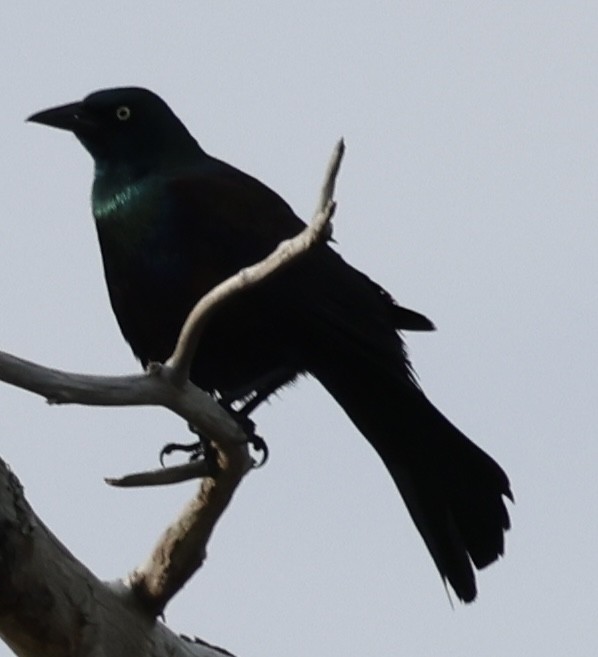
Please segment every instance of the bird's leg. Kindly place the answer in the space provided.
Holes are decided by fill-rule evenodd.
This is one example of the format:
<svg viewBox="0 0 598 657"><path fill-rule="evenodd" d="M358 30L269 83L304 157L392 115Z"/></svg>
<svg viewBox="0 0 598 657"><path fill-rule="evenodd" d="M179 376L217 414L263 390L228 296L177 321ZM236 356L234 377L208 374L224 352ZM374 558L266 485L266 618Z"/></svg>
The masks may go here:
<svg viewBox="0 0 598 657"><path fill-rule="evenodd" d="M233 418L241 427L248 437L247 442L257 451L263 453L260 461L256 463L254 467L261 467L268 460L269 450L264 439L255 432L255 424L248 414L268 395L264 395L256 404L256 400L261 395L256 394L251 400L243 405L241 409L235 410L232 405L236 399L231 402L223 398L218 402ZM164 467L164 457L175 452L183 452L190 453L190 461L203 458L208 465L210 472L217 473L218 467L216 451L211 442L205 438L195 426L188 424L189 430L198 436L198 441L191 443L168 443L161 450L159 455L160 463Z"/></svg>
<svg viewBox="0 0 598 657"><path fill-rule="evenodd" d="M255 423L248 417L259 405L278 389L295 378L297 372L281 368L269 372L243 387L221 393L220 403L238 422L249 437L248 442L255 450L262 453L261 461L254 467L261 467L268 460L269 452L267 444L263 438L255 433ZM237 403L242 405L238 408L232 407Z"/></svg>
<svg viewBox="0 0 598 657"><path fill-rule="evenodd" d="M243 386L235 389L221 392L221 403L226 409L231 409L235 403L239 402L243 405L237 409L237 412L247 417L264 401L277 390L294 379L297 376L296 371L281 368L273 370Z"/></svg>
<svg viewBox="0 0 598 657"><path fill-rule="evenodd" d="M271 372L240 388L221 392L219 403L239 424L248 437L247 442L258 452L262 452L261 460L253 467L260 467L268 460L269 450L266 441L255 432L255 424L249 416L257 407L279 388L294 378L295 372L280 368ZM199 440L191 444L177 443L167 443L160 452L160 462L163 466L164 457L175 452L185 452L190 453L190 460L204 458L216 473L218 466L215 451L209 440L205 439L195 427L189 424L189 429L198 436ZM235 409L235 404L241 405Z"/></svg>
<svg viewBox="0 0 598 657"><path fill-rule="evenodd" d="M261 453L261 457L259 461L254 463L253 467L256 468L263 466L269 458L269 450L266 441L255 432L256 424L249 416L249 412L245 412L247 404L239 410L236 410L222 400L220 400L220 403L242 428L247 436L247 443L253 447L256 451Z"/></svg>

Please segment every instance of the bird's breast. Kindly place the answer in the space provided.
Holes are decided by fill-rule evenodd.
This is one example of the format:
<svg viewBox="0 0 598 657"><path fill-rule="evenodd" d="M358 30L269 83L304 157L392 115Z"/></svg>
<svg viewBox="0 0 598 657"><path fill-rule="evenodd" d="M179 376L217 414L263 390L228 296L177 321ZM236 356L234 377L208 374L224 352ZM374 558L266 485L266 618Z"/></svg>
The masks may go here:
<svg viewBox="0 0 598 657"><path fill-rule="evenodd" d="M111 304L123 335L144 365L151 361L164 361L171 355L183 323L196 302L223 278L220 271L214 271L211 260L198 245L186 239L181 217L175 216L169 203L156 189L148 190L122 188L110 196L99 196L94 204L94 212ZM207 390L235 390L263 377L273 370L289 364L290 370L303 369L294 365L296 358L290 353L293 341L281 325L285 323L280 311L261 302L261 294L250 294L226 306L213 317L199 346L193 370L193 380Z"/></svg>

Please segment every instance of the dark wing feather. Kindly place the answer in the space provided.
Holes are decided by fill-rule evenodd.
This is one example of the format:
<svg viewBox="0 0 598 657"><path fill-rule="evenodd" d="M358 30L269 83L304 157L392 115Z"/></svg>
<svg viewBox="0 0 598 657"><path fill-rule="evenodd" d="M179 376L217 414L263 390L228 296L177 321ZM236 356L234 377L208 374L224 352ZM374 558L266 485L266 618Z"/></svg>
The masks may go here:
<svg viewBox="0 0 598 657"><path fill-rule="evenodd" d="M196 258L206 266L198 264L202 286L201 295L225 278L269 255L280 242L296 235L306 227L284 200L260 181L220 161L213 160L212 167L207 171L173 180L168 184L167 197L173 205L170 214L183 224L178 228L193 249ZM362 312L370 316L365 320L370 323L375 315L379 315L385 326L403 330L424 331L434 330L434 324L422 314L398 305L389 293L347 263L327 245L322 245L301 261L283 281L291 286L288 293L297 293L312 310L320 306L342 304L341 310L349 316Z"/></svg>

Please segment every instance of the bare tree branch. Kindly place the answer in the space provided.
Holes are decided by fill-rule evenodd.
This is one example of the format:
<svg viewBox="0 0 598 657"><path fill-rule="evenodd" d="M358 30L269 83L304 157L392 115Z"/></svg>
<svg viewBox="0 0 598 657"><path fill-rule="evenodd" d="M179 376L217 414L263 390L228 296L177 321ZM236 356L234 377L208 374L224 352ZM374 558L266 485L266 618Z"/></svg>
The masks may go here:
<svg viewBox="0 0 598 657"><path fill-rule="evenodd" d="M214 401L212 397L189 382L176 387L169 377L168 368L159 364L152 364L146 373L123 376L97 376L64 372L44 367L0 351L0 380L43 396L51 404L78 404L94 406L136 406L141 405L164 406L198 428L201 433L210 439L219 442L231 441L241 443L246 439L242 430L229 414Z"/></svg>
<svg viewBox="0 0 598 657"><path fill-rule="evenodd" d="M132 591L120 582L109 584L101 582L66 549L35 514L25 499L21 484L0 458L0 598L0 636L16 654L22 657L100 657L108 655L113 657L224 657L231 654L202 642L191 643L177 636L151 614L141 609Z"/></svg>
<svg viewBox="0 0 598 657"><path fill-rule="evenodd" d="M198 302L186 321L173 354L164 365L152 363L144 374L112 377L68 373L49 368L0 352L0 380L43 396L52 404L79 404L108 406L159 405L169 409L197 428L201 435L211 441L217 452L218 476L209 478L205 462L168 470L162 477L155 473L139 473L107 481L115 485L125 486L178 481L191 476L204 476L198 492L179 517L165 532L146 563L135 570L125 583L147 618L154 618L203 563L207 544L216 523L229 503L236 488L252 464L246 445L247 437L235 420L215 401L188 380L191 363L204 327L214 309L223 302L264 280L331 235L330 221L336 207L332 195L344 149L342 139L336 147L329 165L316 212L310 225L294 238L281 243L273 253L261 262L241 271L215 288ZM10 573L1 570L2 562L0 557L0 590L10 597L12 581ZM83 568L55 539L51 537L63 556ZM5 638L9 635L0 613L0 632ZM25 625L17 623L19 632L26 632ZM86 570L85 577L94 578ZM129 655L144 654L131 651ZM11 646L15 641L6 638ZM24 651L17 654L36 654Z"/></svg>
<svg viewBox="0 0 598 657"><path fill-rule="evenodd" d="M201 566L206 556L208 541L217 522L228 505L238 485L252 464L246 450L234 449L218 450L218 462L221 473L215 478L210 477L203 479L198 493L187 505L177 520L165 531L148 560L129 577L129 584L146 602L146 607L152 607L155 614L161 613L168 602Z"/></svg>

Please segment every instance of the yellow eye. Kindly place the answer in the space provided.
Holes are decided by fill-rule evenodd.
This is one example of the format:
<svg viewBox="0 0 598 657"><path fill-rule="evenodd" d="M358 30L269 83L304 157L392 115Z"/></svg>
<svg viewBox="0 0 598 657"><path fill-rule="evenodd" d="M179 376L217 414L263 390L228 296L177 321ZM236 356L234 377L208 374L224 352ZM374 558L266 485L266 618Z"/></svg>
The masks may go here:
<svg viewBox="0 0 598 657"><path fill-rule="evenodd" d="M116 111L116 117L121 121L125 121L129 119L131 115L131 111L129 107L127 106L120 106Z"/></svg>

